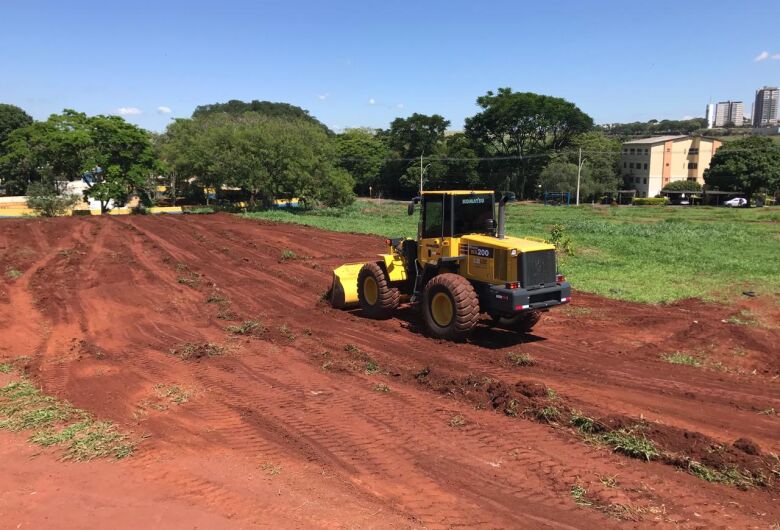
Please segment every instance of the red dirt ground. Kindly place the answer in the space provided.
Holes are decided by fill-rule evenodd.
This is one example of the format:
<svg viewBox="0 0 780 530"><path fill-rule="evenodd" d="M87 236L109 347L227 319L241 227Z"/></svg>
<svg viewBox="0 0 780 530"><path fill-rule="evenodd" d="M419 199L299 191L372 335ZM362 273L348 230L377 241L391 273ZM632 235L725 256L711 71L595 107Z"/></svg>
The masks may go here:
<svg viewBox="0 0 780 530"><path fill-rule="evenodd" d="M746 298L731 308L693 300L662 306L631 305L577 292L573 305L548 313L531 336L520 336L482 326L468 343L454 344L425 338L414 310L406 309L388 321L370 321L358 313L333 310L322 302L334 265L367 259L384 249L380 238L244 220L226 215L174 217L70 218L47 220L12 220L0 222L0 273L15 267L22 276L0 280L0 361L15 360L43 390L113 422L141 439L134 455L121 461L61 462L59 451L29 445L24 433L0 432L0 528L88 527L219 528L283 527L378 528L610 528L614 527L777 528L780 523L780 406L780 297ZM583 411L608 429L644 422L646 435L675 456L646 463L584 440L569 424L569 411L552 420L537 413L544 406ZM703 481L682 469L687 458L763 473L765 485L744 489ZM177 385L194 392L185 404L155 408L155 385ZM181 359L170 353L209 342L225 348L221 355ZM668 364L659 357L679 350L707 359L702 367ZM264 326L242 335L224 330L250 318ZM518 367L506 360L509 351L529 354L535 365ZM585 487L590 506L578 505L571 494L573 485ZM296 258L282 259L284 249L294 251ZM733 315L752 324L734 324Z"/></svg>

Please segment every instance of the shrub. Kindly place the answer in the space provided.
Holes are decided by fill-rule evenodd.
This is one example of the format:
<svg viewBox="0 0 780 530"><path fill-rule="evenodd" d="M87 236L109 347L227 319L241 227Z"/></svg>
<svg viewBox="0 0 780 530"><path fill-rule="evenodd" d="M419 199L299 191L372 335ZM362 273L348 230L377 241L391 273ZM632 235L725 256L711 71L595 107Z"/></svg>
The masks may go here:
<svg viewBox="0 0 780 530"><path fill-rule="evenodd" d="M52 217L62 215L79 202L79 197L71 194L60 194L54 187L41 182L33 182L28 186L27 195L27 206L45 217Z"/></svg>
<svg viewBox="0 0 780 530"><path fill-rule="evenodd" d="M636 198L636 197L632 199L632 205L649 205L654 206L665 205L669 204L669 199L665 197L641 198Z"/></svg>

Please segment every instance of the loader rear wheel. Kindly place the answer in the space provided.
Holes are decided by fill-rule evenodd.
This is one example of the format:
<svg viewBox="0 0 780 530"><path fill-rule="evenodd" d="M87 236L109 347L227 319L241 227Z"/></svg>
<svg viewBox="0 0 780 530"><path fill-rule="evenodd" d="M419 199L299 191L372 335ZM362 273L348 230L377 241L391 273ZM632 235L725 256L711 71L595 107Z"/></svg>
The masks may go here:
<svg viewBox="0 0 780 530"><path fill-rule="evenodd" d="M465 278L457 274L445 273L436 276L428 282L423 291L422 304L422 309L425 322L429 331L434 337L451 340L462 340L478 322L480 312L478 297L471 283Z"/></svg>
<svg viewBox="0 0 780 530"><path fill-rule="evenodd" d="M541 318L543 312L536 310L531 310L529 311L525 311L512 317L493 317L493 325L505 329L525 333L529 333Z"/></svg>
<svg viewBox="0 0 780 530"><path fill-rule="evenodd" d="M391 287L383 268L376 262L364 264L358 275L358 298L361 307L366 316L375 319L388 319L399 304L400 294L399 289Z"/></svg>

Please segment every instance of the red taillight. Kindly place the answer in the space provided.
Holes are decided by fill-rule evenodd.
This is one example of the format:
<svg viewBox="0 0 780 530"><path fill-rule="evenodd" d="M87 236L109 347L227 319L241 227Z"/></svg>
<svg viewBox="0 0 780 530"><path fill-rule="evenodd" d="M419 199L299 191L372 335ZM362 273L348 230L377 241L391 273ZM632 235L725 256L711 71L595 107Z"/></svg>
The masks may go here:
<svg viewBox="0 0 780 530"><path fill-rule="evenodd" d="M566 281L565 275L559 274L556 277L556 282L558 283L562 283Z"/></svg>
<svg viewBox="0 0 780 530"><path fill-rule="evenodd" d="M506 288L509 289L517 289L519 286L520 285L516 282L512 282L510 283L506 283Z"/></svg>
<svg viewBox="0 0 780 530"><path fill-rule="evenodd" d="M391 246L391 241L390 239L386 239L385 242L385 244L389 246L390 244Z"/></svg>

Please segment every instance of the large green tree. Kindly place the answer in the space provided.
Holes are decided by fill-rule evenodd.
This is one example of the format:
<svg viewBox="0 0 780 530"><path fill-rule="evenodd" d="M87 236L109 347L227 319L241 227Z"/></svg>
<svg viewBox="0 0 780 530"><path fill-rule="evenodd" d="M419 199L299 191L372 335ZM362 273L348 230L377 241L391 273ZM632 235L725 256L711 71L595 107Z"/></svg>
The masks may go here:
<svg viewBox="0 0 780 530"><path fill-rule="evenodd" d="M304 197L331 206L341 206L352 201L354 181L345 169L338 167L335 141L319 126L303 119L271 117L251 112L246 112L236 116L220 113L202 116L189 120L178 120L168 127L161 148L166 164L182 175L196 177L202 185L220 188L223 184L241 188L247 192L252 203L262 201L268 204L275 198Z"/></svg>
<svg viewBox="0 0 780 530"><path fill-rule="evenodd" d="M23 193L32 182L43 182L55 189L59 183L80 179L85 172L92 171L97 178L88 195L101 201L104 212L110 200L121 202L156 170L156 161L148 133L116 116L90 116L67 109L61 114L54 114L43 122L36 122L13 131L4 144L7 151L0 159L0 172Z"/></svg>
<svg viewBox="0 0 780 530"><path fill-rule="evenodd" d="M12 131L32 124L33 120L24 110L16 106L8 104L0 103L0 157L4 152L3 144Z"/></svg>
<svg viewBox="0 0 780 530"><path fill-rule="evenodd" d="M338 165L349 173L355 181L357 194L366 195L369 191L369 187L378 192L378 187L381 169L390 155L390 151L383 138L379 136L372 129L356 128L347 130L336 136L335 140L338 157Z"/></svg>
<svg viewBox="0 0 780 530"><path fill-rule="evenodd" d="M710 188L726 191L739 191L745 194L749 206L752 197L755 193L762 190L773 191L780 189L780 149L768 137L750 136L726 143L720 147L713 157L709 167L704 173L705 184Z"/></svg>
<svg viewBox="0 0 780 530"><path fill-rule="evenodd" d="M288 103L253 100L249 102L245 102L240 100L231 100L225 103L217 103L197 106L192 115L193 118L200 118L215 114L224 113L233 116L239 116L245 113L250 112L269 117L273 117L285 119L294 119L307 121L320 127L329 133L329 129L317 119L310 115L308 111L294 105Z"/></svg>
<svg viewBox="0 0 780 530"><path fill-rule="evenodd" d="M544 153L550 150L559 150L570 146L574 135L590 130L593 126L593 120L572 103L560 98L525 92L514 92L509 88L499 88L496 93L491 91L477 99L477 104L483 109L477 115L466 119L466 133L473 141L482 145L484 157L504 157L504 161L494 161L484 166L484 172L489 174L494 185L499 186L508 184L523 197L528 196L535 185L537 177L545 163Z"/></svg>

